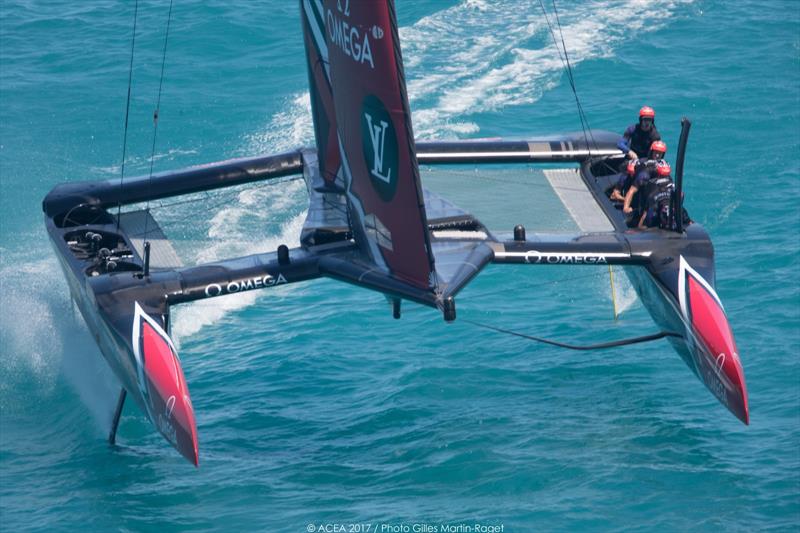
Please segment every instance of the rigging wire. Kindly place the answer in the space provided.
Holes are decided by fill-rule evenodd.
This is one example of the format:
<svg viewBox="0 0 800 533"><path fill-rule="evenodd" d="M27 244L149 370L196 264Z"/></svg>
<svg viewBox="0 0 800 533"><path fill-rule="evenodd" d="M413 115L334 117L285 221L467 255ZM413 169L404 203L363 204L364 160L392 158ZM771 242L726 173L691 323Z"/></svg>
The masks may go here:
<svg viewBox="0 0 800 533"><path fill-rule="evenodd" d="M592 140L595 150L598 150L597 144L593 136L591 128L589 124L588 117L585 112L578 96L572 69L564 39L562 27L556 3L556 0L552 0L553 7L560 35L568 72L571 83L571 86L576 100L576 104L579 112L586 124L586 127ZM585 139L588 151L592 150L589 146L588 139ZM584 137L586 134L584 131Z"/></svg>
<svg viewBox="0 0 800 533"><path fill-rule="evenodd" d="M589 123L588 118L584 110L577 92L574 76L565 41L556 2L556 0L552 0L553 10L558 27L561 45L559 49L558 41L549 18L546 11L543 0L538 0L543 13L561 61L567 74L570 86L574 96L584 138L587 149L591 159L591 147L589 143L589 137L591 137L592 144L597 152L598 147ZM609 264L609 275L611 287L612 300L614 307L614 318L617 319L616 298L612 268ZM604 165L608 167L608 165L604 160ZM563 48L563 57L561 52Z"/></svg>
<svg viewBox="0 0 800 533"><path fill-rule="evenodd" d="M138 16L138 0L135 3L133 29L131 42L131 46L127 94L126 109L124 125L123 145L122 156L120 180L120 193L122 188L125 169L128 127L131 98L132 76L134 59L135 41ZM121 197L118 202L117 219L117 231L119 231L121 208Z"/></svg>
<svg viewBox="0 0 800 533"><path fill-rule="evenodd" d="M594 138L586 115L578 95L573 73L566 46L556 4L556 0L552 0L554 12L560 36L561 45L559 47L559 40L556 36L554 29L546 10L543 0L539 0L539 4L546 21L560 60L565 71L572 91L575 99L582 130L586 145L591 157L591 147L589 143L590 136L595 149L598 150L597 144Z"/></svg>
<svg viewBox="0 0 800 533"><path fill-rule="evenodd" d="M153 116L154 124L153 138L150 159L150 166L148 180L148 187L145 222L143 241L146 242L147 238L148 226L150 211L150 197L152 181L155 151L157 138L158 122L165 67L167 48L173 5L173 0L170 0L168 16L166 26L162 56L162 60L159 84L155 111Z"/></svg>
<svg viewBox="0 0 800 533"><path fill-rule="evenodd" d="M514 331L467 319L462 319L463 321L478 327L540 343L546 344L562 348L579 351L583 351L598 350L653 341L668 337L675 337L679 338L683 336L675 332L663 331L648 335L611 341L602 343L583 345L575 345L529 335Z"/></svg>

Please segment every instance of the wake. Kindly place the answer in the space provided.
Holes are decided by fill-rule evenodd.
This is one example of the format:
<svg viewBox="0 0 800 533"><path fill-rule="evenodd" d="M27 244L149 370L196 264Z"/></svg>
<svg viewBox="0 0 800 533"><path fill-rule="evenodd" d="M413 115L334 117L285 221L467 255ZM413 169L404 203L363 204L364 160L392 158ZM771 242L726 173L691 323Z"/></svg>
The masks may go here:
<svg viewBox="0 0 800 533"><path fill-rule="evenodd" d="M114 402L119 391L119 384L102 356L76 307L73 312L69 291L55 257L35 260L29 257L29 252L17 252L12 255L4 253L1 275L3 280L3 307L9 311L0 314L0 344L2 351L0 362L3 378L0 382L0 403L3 411L24 411L27 407L16 403L53 403L52 397L57 394L58 382L62 374L78 394L100 429L104 430L110 426Z"/></svg>

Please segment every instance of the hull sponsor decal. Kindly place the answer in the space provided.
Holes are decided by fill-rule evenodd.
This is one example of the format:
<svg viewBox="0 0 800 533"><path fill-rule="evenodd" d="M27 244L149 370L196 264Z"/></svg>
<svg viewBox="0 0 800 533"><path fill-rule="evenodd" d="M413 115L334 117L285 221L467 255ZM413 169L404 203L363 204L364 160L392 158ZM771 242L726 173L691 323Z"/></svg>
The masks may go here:
<svg viewBox="0 0 800 533"><path fill-rule="evenodd" d="M509 258L519 258L523 259L525 263L532 264L608 264L609 259L628 259L634 257L630 254L624 253L601 253L579 252L544 252L536 250L529 250L524 252L497 252L496 257L500 259Z"/></svg>
<svg viewBox="0 0 800 533"><path fill-rule="evenodd" d="M226 283L211 283L206 286L204 292L207 297L213 297L223 295L232 294L257 289L273 287L277 285L288 283L282 273L278 273L277 277L267 274L246 279L233 281Z"/></svg>

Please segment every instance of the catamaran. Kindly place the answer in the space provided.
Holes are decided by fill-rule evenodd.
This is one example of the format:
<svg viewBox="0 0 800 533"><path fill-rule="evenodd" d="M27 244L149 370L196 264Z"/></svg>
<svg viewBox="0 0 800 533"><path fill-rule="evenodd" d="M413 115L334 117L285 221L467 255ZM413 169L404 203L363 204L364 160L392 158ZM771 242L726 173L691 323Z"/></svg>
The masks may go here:
<svg viewBox="0 0 800 533"><path fill-rule="evenodd" d="M662 332L652 338L666 337L688 366L720 402L746 425L749 421L747 392L738 350L715 284L714 248L701 224L675 219L674 229L630 229L620 209L605 195L624 156L616 146L618 134L596 131L523 140L416 141L413 132L393 1L300 0L300 8L316 145L288 152L227 161L119 181L70 182L57 185L43 200L46 228L75 301L103 355L122 385L108 439L113 443L126 397L131 396L157 429L184 457L197 466L199 457L195 415L178 353L169 333L172 307L194 301L327 277L383 293L390 300L395 318L400 318L403 299L440 311L445 321L456 320L456 296L488 264L559 265L622 265L643 303ZM303 176L310 202L298 247L279 246L274 251L185 267L149 209L121 211L123 206L246 184L275 181L288 176ZM422 187L419 165L527 165L560 163L564 168L548 168L544 174L581 231L566 236L530 232L520 225L506 238L445 198ZM685 120L679 149L674 212L681 212L682 169L689 123Z"/></svg>

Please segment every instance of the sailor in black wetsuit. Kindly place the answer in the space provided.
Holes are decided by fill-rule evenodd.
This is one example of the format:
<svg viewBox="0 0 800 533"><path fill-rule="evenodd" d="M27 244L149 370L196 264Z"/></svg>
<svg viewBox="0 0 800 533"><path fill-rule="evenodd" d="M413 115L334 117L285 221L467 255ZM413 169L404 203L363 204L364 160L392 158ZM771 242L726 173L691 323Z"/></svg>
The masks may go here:
<svg viewBox="0 0 800 533"><path fill-rule="evenodd" d="M639 122L628 127L616 146L625 153L627 159L634 160L644 156L654 141L661 140L661 136L657 130L654 122L655 112L650 106L643 106L639 112Z"/></svg>
<svg viewBox="0 0 800 533"><path fill-rule="evenodd" d="M636 162L634 176L630 184L626 183L620 184L623 187L628 184L628 189L624 193L623 213L630 216L628 223L631 228L637 226L640 219L645 210L645 204L646 196L638 193L647 183L651 179L656 177L657 173L657 167L661 164L666 163L663 159L667 150L666 144L660 140L652 143L650 147L649 155L648 159L640 159Z"/></svg>
<svg viewBox="0 0 800 533"><path fill-rule="evenodd" d="M621 175L611 194L611 200L621 202L625 201L625 197L633 184L640 172L649 171L651 175L655 173L656 164L663 159L667 152L667 144L663 141L655 141L650 147L650 151L647 159L633 159L627 162L626 173Z"/></svg>
<svg viewBox="0 0 800 533"><path fill-rule="evenodd" d="M646 209L639 222L639 228L652 227L658 227L662 229L674 229L674 221L671 214L673 197L675 189L674 184L670 176L671 170L670 166L667 162L662 160L656 168L656 176L647 181L642 192L646 201Z"/></svg>

